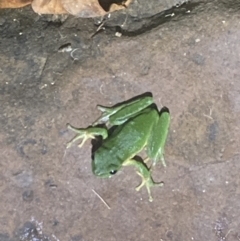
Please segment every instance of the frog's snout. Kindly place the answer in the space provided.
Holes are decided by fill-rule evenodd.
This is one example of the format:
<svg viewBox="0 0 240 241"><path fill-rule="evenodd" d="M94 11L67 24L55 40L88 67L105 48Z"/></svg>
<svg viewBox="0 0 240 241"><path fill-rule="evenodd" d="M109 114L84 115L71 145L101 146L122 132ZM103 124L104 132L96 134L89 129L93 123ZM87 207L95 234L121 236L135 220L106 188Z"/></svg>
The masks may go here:
<svg viewBox="0 0 240 241"><path fill-rule="evenodd" d="M115 174L116 174L118 170L117 169L116 167L104 167L106 166L98 165L93 159L92 164L92 170L94 174L95 175L99 177L105 178L110 177Z"/></svg>
<svg viewBox="0 0 240 241"><path fill-rule="evenodd" d="M99 177L106 178L110 177L116 173L118 172L116 170L112 170L112 171L105 173L107 172L103 172L99 170L95 169L96 170L93 170L94 175L98 176Z"/></svg>
<svg viewBox="0 0 240 241"><path fill-rule="evenodd" d="M95 175L101 177L106 177L106 173L103 172L101 166L99 168L98 164L97 166L94 160L92 162L92 171L94 174Z"/></svg>

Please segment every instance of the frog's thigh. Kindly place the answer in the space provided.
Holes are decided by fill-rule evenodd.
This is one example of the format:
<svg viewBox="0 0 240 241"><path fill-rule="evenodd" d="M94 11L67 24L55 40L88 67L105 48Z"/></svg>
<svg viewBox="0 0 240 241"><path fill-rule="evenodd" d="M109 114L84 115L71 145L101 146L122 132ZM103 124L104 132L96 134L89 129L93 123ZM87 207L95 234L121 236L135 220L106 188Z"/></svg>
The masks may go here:
<svg viewBox="0 0 240 241"><path fill-rule="evenodd" d="M166 166L166 164L164 160L164 148L167 137L170 121L170 114L167 112L163 112L159 117L153 126L152 131L148 140L147 146L147 150L148 156L153 160L153 164L154 166L158 160L161 159L161 160L164 167Z"/></svg>
<svg viewBox="0 0 240 241"><path fill-rule="evenodd" d="M153 102L153 98L148 96L147 97L143 97L135 100L131 102L123 104L121 108L111 116L110 115L109 122L113 125L119 125L123 123L132 117L139 113L147 107L151 105Z"/></svg>

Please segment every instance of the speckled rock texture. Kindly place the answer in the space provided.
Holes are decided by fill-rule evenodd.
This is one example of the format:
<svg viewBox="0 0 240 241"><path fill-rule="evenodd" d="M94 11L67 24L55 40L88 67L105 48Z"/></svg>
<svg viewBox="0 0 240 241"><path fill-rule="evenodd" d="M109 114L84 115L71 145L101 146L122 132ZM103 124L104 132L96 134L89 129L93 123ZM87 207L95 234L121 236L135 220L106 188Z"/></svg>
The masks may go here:
<svg viewBox="0 0 240 241"><path fill-rule="evenodd" d="M7 241L91 241L121 241L125 240L154 241L184 241L188 240L203 241L238 241L240 237L240 175L239 133L240 125L240 67L240 22L239 1L190 1L178 7L174 1L147 1L135 0L129 8L101 19L83 19L70 16L39 16L29 8L10 10L0 10L0 184L0 241ZM67 123L85 128L100 116L96 104L110 106L146 92L151 92L158 107L167 106L171 114L171 125L165 151L166 169L157 164L152 174L155 180L165 182L164 187L152 189L154 201L150 204L145 188L136 193L135 188L141 181L134 168L125 167L110 179L99 179L91 173L91 141L87 141L81 149L76 145L66 150L66 144L75 135L65 127ZM109 205L107 207L98 195Z"/></svg>

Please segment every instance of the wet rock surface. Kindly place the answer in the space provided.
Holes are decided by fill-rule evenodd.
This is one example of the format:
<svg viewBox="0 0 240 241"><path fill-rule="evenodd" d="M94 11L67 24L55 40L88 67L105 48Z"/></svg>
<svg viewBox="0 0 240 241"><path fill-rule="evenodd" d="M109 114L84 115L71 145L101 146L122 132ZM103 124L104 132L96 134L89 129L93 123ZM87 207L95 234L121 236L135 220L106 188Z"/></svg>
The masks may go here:
<svg viewBox="0 0 240 241"><path fill-rule="evenodd" d="M138 0L139 4L135 1L132 8L117 13L106 20L101 31L96 33L98 19L81 19L63 16L39 16L33 13L30 8L0 11L0 101L1 105L0 120L0 145L1 151L0 174L1 205L0 222L0 241L26 240L157 240L239 240L240 206L239 148L240 140L239 133L240 101L239 42L240 36L239 3L235 1L193 1L180 7L164 5L162 10L156 5L154 11L149 2L149 8L143 7L143 1ZM159 165L154 169L153 176L156 181L164 181L165 187L152 189L154 201L149 203L145 188L137 193L134 189L140 181L133 168L125 168L110 179L99 179L91 173L91 141L87 142L81 150L76 145L66 151L66 144L74 134L66 129L66 123L81 127L88 127L100 114L96 108L96 104L113 105L145 92L152 92L155 102L161 109L162 105L169 107L172 118L168 141L165 148L166 170ZM154 16L163 13L165 24L155 23ZM96 191L109 205L109 210L92 190ZM122 23L128 13L128 21L122 28ZM181 12L171 17L173 9ZM121 37L115 37L116 30L122 33ZM136 25L132 23L138 18Z"/></svg>

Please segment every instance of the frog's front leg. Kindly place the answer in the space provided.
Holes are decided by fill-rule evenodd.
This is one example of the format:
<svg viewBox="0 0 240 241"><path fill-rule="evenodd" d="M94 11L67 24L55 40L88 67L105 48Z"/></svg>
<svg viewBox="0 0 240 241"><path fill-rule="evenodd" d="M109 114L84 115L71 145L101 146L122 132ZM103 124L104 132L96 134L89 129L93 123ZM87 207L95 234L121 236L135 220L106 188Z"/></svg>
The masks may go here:
<svg viewBox="0 0 240 241"><path fill-rule="evenodd" d="M87 139L95 139L96 136L102 136L103 139L106 139L108 135L108 133L106 129L104 128L96 127L80 128L76 128L72 126L69 124L67 124L68 129L69 129L77 133L77 135L67 144L67 148L68 148L75 142L80 139L82 139L82 141L79 145L79 147L82 147L84 143L85 143Z"/></svg>
<svg viewBox="0 0 240 241"><path fill-rule="evenodd" d="M102 114L92 125L96 125L109 122L112 126L115 125L120 125L127 121L130 118L134 116L147 107L152 104L153 104L153 98L148 96L147 96L134 100L114 107L110 107L98 106L98 108L102 113Z"/></svg>
<svg viewBox="0 0 240 241"><path fill-rule="evenodd" d="M123 164L123 166L127 166L132 165L138 168L137 174L142 177L142 183L135 189L138 191L145 185L148 192L149 197L149 201L152 202L153 200L151 193L151 187L154 186L163 186L163 182L157 183L153 181L150 170L142 163L138 161L132 159L125 161Z"/></svg>

